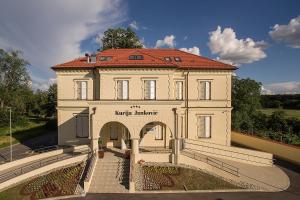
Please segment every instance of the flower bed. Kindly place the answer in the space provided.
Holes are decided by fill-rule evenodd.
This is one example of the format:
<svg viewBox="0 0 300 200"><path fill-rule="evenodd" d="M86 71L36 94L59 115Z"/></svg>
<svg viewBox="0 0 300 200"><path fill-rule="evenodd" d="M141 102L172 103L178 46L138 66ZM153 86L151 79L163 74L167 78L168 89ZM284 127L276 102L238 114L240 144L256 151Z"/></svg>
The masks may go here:
<svg viewBox="0 0 300 200"><path fill-rule="evenodd" d="M241 188L219 178L203 172L199 170L197 170L186 168L174 166L150 166L144 165L146 166L142 166L142 174L143 190L202 190L225 189L241 189Z"/></svg>
<svg viewBox="0 0 300 200"><path fill-rule="evenodd" d="M31 199L31 200L47 198L68 195L73 195L77 186L78 181L82 172L84 165L79 163L78 165L61 169L42 176L36 178L15 187L7 190L1 193L0 194L0 200L4 196L6 200L11 198L16 199Z"/></svg>

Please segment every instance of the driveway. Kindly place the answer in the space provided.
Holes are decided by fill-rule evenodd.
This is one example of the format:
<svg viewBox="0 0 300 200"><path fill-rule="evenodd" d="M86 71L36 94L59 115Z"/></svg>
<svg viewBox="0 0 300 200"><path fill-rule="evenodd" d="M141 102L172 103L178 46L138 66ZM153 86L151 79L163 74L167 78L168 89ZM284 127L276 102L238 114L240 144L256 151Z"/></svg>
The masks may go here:
<svg viewBox="0 0 300 200"><path fill-rule="evenodd" d="M13 154L13 160L19 159L32 155L34 149L37 149L43 147L57 145L57 131L53 131L46 134L33 138L22 143L17 144L13 145L12 149L13 151L12 156ZM0 149L0 163L7 162L10 160L10 148L9 146Z"/></svg>
<svg viewBox="0 0 300 200"><path fill-rule="evenodd" d="M276 164L286 172L290 179L291 183L290 187L286 191L280 192L236 192L238 193L231 192L223 193L225 192L219 193L181 193L173 194L175 193L153 194L155 193L149 194L89 194L89 192L85 198L72 198L75 199L83 199L94 200L98 199L116 200L122 199L131 200L137 200L141 199L146 200L156 200L160 199L164 200L168 199L183 200L181 199L187 200L191 199L220 200L252 200L256 199L271 200L300 200L300 167L286 162L279 159Z"/></svg>

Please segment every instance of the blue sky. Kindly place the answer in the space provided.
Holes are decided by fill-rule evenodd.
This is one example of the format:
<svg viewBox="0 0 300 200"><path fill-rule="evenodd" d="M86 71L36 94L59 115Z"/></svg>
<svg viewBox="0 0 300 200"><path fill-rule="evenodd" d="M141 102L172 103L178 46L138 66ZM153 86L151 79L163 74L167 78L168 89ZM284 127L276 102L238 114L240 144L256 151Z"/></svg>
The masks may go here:
<svg viewBox="0 0 300 200"><path fill-rule="evenodd" d="M18 48L24 52L24 56L31 63L30 70L35 87L45 88L50 83L54 81L55 75L48 67L54 64L77 57L85 52L95 51L99 46L98 39L108 27L126 27L131 26L136 31L146 48L167 48L171 47L178 48L186 48L195 53L204 56L239 65L240 70L235 71L237 75L243 78L249 77L263 83L266 90L276 93L300 93L300 23L300 0L246 1L230 0L225 1L159 0L130 0L126 1L112 0L93 0L88 2L77 0L57 0L47 1L27 0L24 4L14 0L4 0L0 9L0 48ZM13 9L19 9L19 13L12 12ZM291 25L291 19L295 20ZM273 27L278 23L279 27Z"/></svg>

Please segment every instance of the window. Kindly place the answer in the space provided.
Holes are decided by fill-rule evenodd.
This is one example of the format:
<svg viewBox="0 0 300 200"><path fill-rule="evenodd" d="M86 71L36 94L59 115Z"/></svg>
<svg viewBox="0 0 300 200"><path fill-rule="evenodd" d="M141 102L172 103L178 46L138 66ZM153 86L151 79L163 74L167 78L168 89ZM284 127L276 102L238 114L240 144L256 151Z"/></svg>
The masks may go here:
<svg viewBox="0 0 300 200"><path fill-rule="evenodd" d="M211 136L211 116L199 116L198 119L198 137L201 138L210 138Z"/></svg>
<svg viewBox="0 0 300 200"><path fill-rule="evenodd" d="M128 96L129 90L129 81L127 80L118 80L117 83L117 99L124 100L129 98L129 94Z"/></svg>
<svg viewBox="0 0 300 200"><path fill-rule="evenodd" d="M200 81L199 95L199 99L204 100L210 100L211 98L211 82L209 81Z"/></svg>
<svg viewBox="0 0 300 200"><path fill-rule="evenodd" d="M83 100L87 99L87 81L77 81L77 99L79 99Z"/></svg>
<svg viewBox="0 0 300 200"><path fill-rule="evenodd" d="M156 81L154 80L146 80L144 83L144 87L145 99L152 100L156 99Z"/></svg>
<svg viewBox="0 0 300 200"><path fill-rule="evenodd" d="M89 123L88 116L81 115L77 115L76 118L76 137L81 138L87 138L89 135Z"/></svg>
<svg viewBox="0 0 300 200"><path fill-rule="evenodd" d="M164 60L168 62L171 62L171 57L164 57Z"/></svg>
<svg viewBox="0 0 300 200"><path fill-rule="evenodd" d="M174 60L177 62L181 62L181 58L179 57L174 57Z"/></svg>
<svg viewBox="0 0 300 200"><path fill-rule="evenodd" d="M100 61L108 61L112 60L112 56L101 56L100 59Z"/></svg>
<svg viewBox="0 0 300 200"><path fill-rule="evenodd" d="M110 140L118 140L118 127L116 126L110 126Z"/></svg>
<svg viewBox="0 0 300 200"><path fill-rule="evenodd" d="M129 58L129 60L143 60L143 55L130 55Z"/></svg>
<svg viewBox="0 0 300 200"><path fill-rule="evenodd" d="M176 92L176 99L178 100L182 100L183 98L183 82L181 81L176 81L176 88L175 86Z"/></svg>
<svg viewBox="0 0 300 200"><path fill-rule="evenodd" d="M96 54L92 54L90 57L90 63L96 63Z"/></svg>
<svg viewBox="0 0 300 200"><path fill-rule="evenodd" d="M162 127L163 126L158 125L159 128L156 128L155 135L155 140L163 140Z"/></svg>

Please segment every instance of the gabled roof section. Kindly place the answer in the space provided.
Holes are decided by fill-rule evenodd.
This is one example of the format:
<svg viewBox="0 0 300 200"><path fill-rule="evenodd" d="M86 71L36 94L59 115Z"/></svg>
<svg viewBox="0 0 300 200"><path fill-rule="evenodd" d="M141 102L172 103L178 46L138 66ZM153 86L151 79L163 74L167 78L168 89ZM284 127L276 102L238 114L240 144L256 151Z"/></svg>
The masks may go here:
<svg viewBox="0 0 300 200"><path fill-rule="evenodd" d="M130 67L153 68L166 68L189 69L210 69L233 70L237 69L234 66L200 56L199 56L175 49L109 49L96 53L96 63L87 63L87 57L83 57L64 63L53 66L52 69L56 70L59 69L74 69L81 68L85 69L102 68L107 68L105 67L114 68ZM140 60L130 60L128 57L132 55L142 55L144 59ZM101 61L100 57L111 57L111 59L105 61ZM175 62L175 57L180 57L180 62ZM166 56L172 59L169 61L165 60Z"/></svg>

